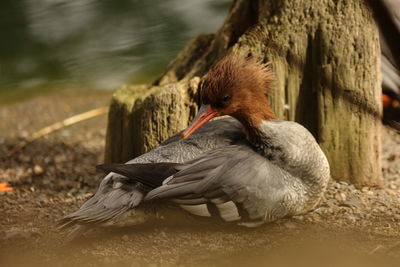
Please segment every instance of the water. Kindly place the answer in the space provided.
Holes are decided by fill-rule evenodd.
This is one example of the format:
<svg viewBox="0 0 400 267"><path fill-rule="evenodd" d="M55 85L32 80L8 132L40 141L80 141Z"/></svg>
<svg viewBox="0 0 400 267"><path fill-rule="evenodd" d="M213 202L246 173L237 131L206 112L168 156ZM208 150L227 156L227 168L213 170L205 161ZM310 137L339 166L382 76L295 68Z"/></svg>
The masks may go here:
<svg viewBox="0 0 400 267"><path fill-rule="evenodd" d="M231 0L101 0L0 0L0 100L18 99L43 92L66 89L71 90L98 89L113 90L126 83L135 83L148 82L164 69L167 64L191 38L202 32L215 32L222 24L230 4Z"/></svg>

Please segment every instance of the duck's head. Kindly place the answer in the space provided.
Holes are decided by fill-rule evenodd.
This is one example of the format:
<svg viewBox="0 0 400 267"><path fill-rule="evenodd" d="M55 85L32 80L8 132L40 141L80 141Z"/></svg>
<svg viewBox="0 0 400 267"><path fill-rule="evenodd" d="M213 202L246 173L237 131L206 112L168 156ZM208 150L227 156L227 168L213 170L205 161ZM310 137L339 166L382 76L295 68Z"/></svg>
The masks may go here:
<svg viewBox="0 0 400 267"><path fill-rule="evenodd" d="M227 56L214 65L206 75L201 80L199 86L201 105L199 112L191 124L184 132L181 137L185 139L211 119L218 116L229 115L239 120L244 126L248 133L252 132L252 129L259 127L262 121L274 119L275 115L269 107L266 94L271 87L274 79L274 75L270 69L268 64L261 63L252 58Z"/></svg>

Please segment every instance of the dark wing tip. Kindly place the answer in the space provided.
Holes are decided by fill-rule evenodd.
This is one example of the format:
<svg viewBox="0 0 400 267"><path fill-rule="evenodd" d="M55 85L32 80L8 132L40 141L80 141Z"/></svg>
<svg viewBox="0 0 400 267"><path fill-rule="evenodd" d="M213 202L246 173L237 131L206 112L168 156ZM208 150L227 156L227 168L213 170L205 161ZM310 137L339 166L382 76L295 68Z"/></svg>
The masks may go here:
<svg viewBox="0 0 400 267"><path fill-rule="evenodd" d="M110 168L110 164L106 163L98 165L97 164L96 169L99 170L104 171L108 173L109 172L111 172Z"/></svg>
<svg viewBox="0 0 400 267"><path fill-rule="evenodd" d="M107 172L113 172L121 175L141 183L151 188L155 188L162 185L163 181L168 177L176 173L178 168L180 164L176 163L166 162L161 162L159 163L139 163L125 164L107 163L96 166L98 167L96 168Z"/></svg>

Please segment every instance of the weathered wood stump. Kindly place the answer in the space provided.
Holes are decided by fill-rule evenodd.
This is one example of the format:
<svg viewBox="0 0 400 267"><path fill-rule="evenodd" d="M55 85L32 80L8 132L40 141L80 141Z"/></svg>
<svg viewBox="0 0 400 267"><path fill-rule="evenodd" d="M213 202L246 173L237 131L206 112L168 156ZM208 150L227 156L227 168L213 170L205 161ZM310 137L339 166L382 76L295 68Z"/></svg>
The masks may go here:
<svg viewBox="0 0 400 267"><path fill-rule="evenodd" d="M323 0L305 1L238 0L233 3L224 25L216 34L200 35L190 42L170 64L165 72L151 85L126 86L117 91L112 100L109 118L106 151L106 162L123 162L152 148L176 132L185 128L196 111L196 79L190 82L193 77L200 77L206 73L210 66L226 54L251 55L265 61L270 61L277 77L276 88L270 95L270 102L277 116L283 119L294 120L306 126L314 135L327 155L330 162L333 179L351 182L358 186L373 186L381 184L380 143L380 118L381 114L380 93L379 48L377 33L371 12L362 0L349 1L339 0L335 1Z"/></svg>

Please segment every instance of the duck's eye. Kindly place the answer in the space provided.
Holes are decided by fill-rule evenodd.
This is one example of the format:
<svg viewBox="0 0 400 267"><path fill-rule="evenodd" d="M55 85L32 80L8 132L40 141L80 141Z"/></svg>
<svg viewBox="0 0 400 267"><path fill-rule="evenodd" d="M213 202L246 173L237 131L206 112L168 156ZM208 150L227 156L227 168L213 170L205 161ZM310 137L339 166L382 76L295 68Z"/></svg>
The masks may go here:
<svg viewBox="0 0 400 267"><path fill-rule="evenodd" d="M219 99L219 101L215 102L213 106L218 109L224 108L228 106L229 104L229 102L231 98L229 95L225 95L225 96Z"/></svg>
<svg viewBox="0 0 400 267"><path fill-rule="evenodd" d="M223 102L225 102L225 103L229 101L231 97L229 95L225 95L223 98Z"/></svg>

